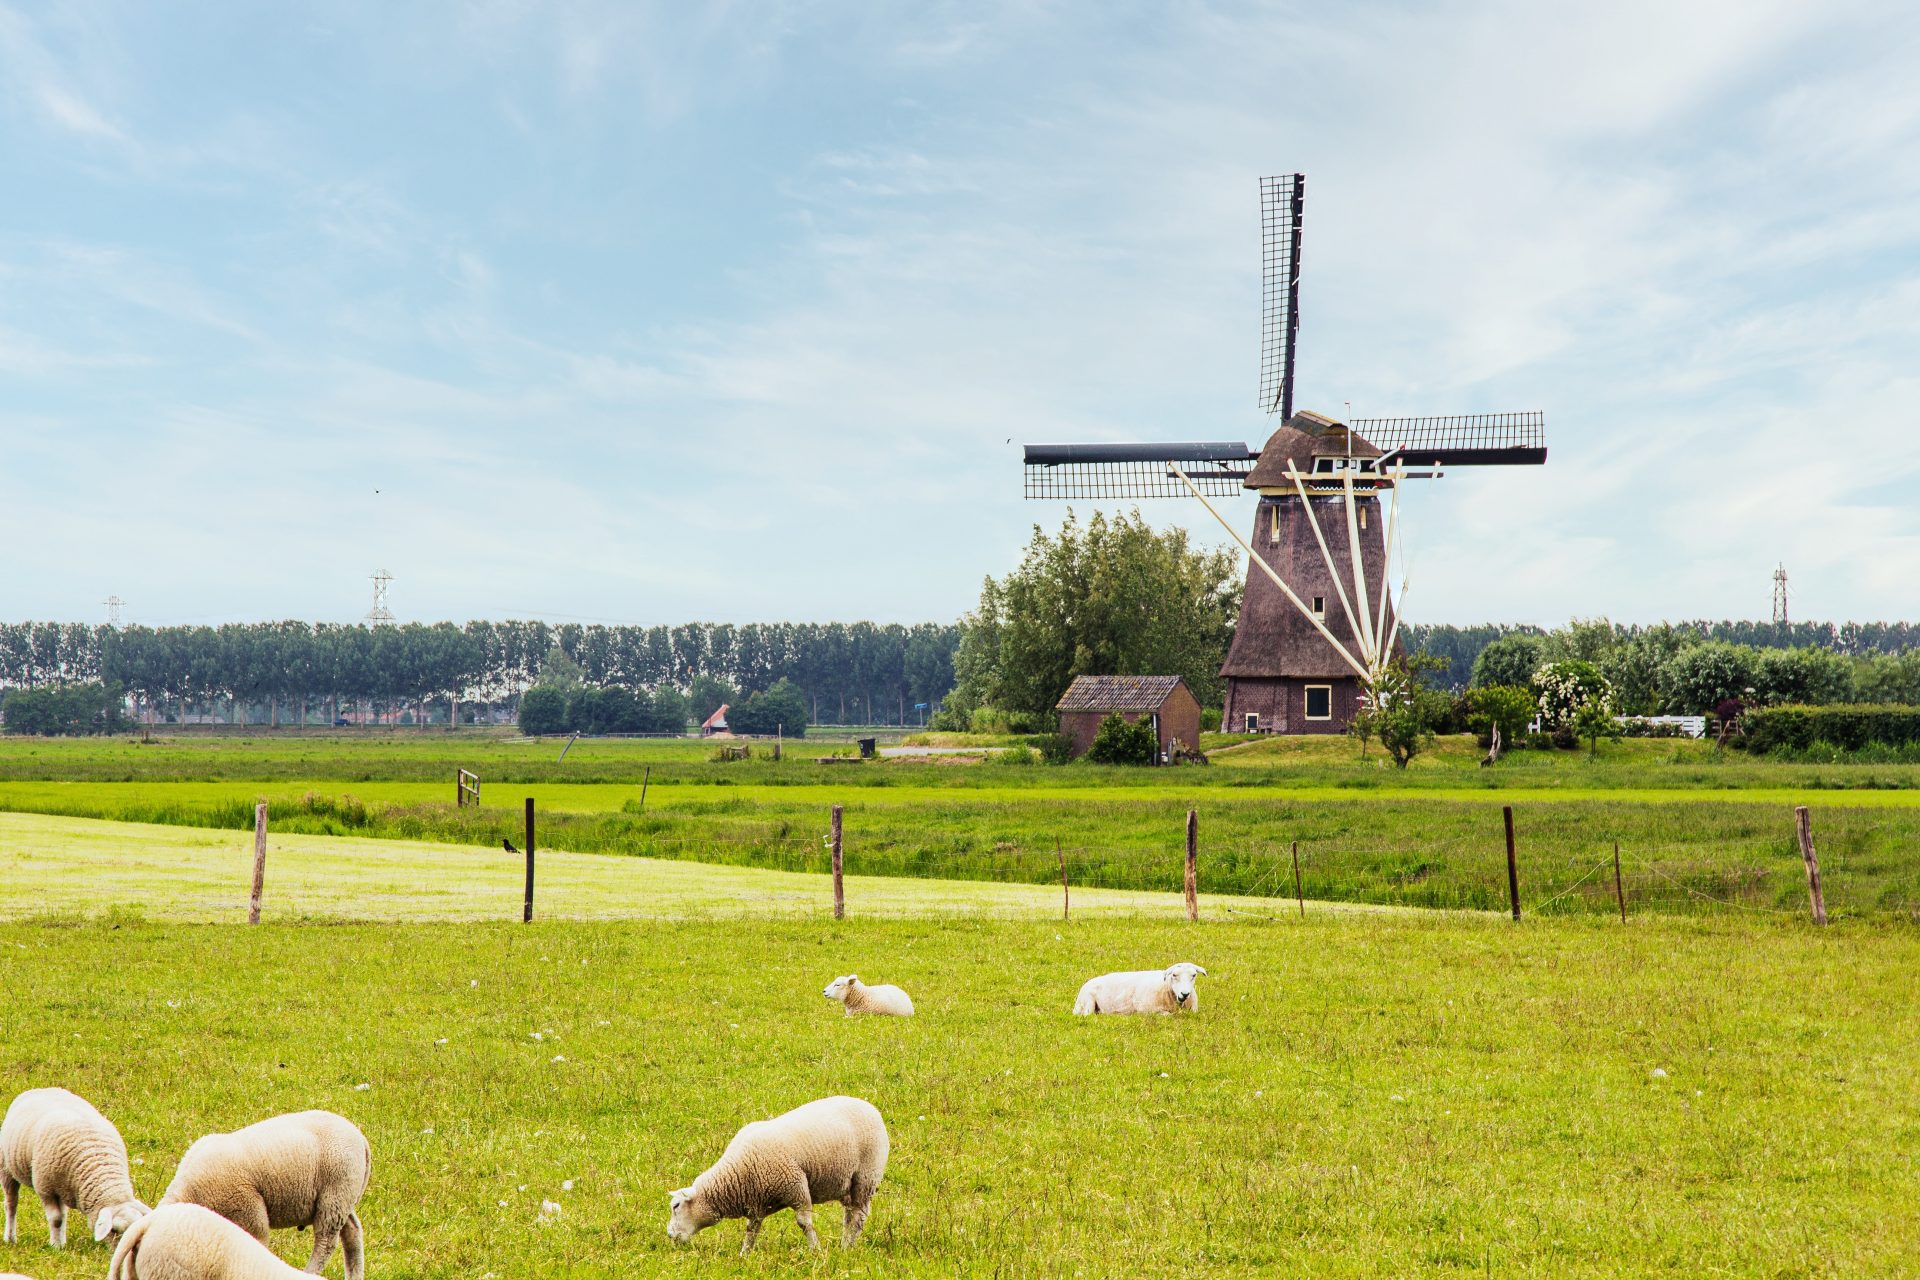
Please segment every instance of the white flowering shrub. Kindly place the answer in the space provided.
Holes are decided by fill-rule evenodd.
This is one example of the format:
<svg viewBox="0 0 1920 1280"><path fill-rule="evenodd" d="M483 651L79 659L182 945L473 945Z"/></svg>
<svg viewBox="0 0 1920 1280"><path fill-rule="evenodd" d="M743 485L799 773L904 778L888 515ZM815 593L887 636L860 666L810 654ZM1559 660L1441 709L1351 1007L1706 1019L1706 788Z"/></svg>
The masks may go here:
<svg viewBox="0 0 1920 1280"><path fill-rule="evenodd" d="M1539 669L1534 676L1538 707L1543 725L1549 730L1571 726L1581 708L1591 702L1596 702L1611 715L1613 706L1613 694L1610 682L1591 662L1569 660L1550 664Z"/></svg>

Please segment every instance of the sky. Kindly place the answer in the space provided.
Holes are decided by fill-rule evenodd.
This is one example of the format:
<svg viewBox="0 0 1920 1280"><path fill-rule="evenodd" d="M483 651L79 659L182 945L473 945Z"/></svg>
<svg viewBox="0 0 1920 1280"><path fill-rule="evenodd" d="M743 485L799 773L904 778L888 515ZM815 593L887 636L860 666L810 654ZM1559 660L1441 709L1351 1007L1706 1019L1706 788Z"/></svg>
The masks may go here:
<svg viewBox="0 0 1920 1280"><path fill-rule="evenodd" d="M1795 618L1920 618L1920 8L1904 2L1283 4L943 3L28 3L0 0L0 617L100 621L116 595L130 624L362 618L382 568L400 621L508 617L616 623L955 619L1064 507L1021 500L1022 442L1264 438L1276 425L1258 406L1260 174L1306 172L1298 404L1356 417L1542 409L1551 452L1546 467L1463 469L1408 491L1402 509L1409 622L1767 617L1775 564L1788 568ZM1215 545L1227 537L1194 503L1159 499L1141 510Z"/></svg>

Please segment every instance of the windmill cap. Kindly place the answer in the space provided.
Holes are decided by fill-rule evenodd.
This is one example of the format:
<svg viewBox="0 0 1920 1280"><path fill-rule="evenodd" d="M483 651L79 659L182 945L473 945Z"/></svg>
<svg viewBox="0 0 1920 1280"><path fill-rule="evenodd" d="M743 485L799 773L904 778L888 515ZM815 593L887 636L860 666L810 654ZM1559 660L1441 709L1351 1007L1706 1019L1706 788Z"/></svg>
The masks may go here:
<svg viewBox="0 0 1920 1280"><path fill-rule="evenodd" d="M1314 411L1302 410L1297 412L1271 436L1261 450L1256 464L1244 483L1246 489L1291 489L1293 484L1288 474L1289 462L1304 475L1313 471L1313 459L1324 456L1372 458L1381 456L1381 450L1337 419Z"/></svg>

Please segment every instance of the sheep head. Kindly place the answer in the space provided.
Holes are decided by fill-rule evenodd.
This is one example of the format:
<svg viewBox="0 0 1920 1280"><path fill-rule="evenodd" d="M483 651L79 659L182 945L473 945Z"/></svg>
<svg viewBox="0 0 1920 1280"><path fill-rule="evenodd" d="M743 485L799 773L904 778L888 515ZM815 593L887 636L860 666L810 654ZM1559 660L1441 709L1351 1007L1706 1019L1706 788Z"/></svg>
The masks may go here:
<svg viewBox="0 0 1920 1280"><path fill-rule="evenodd" d="M855 986L860 984L860 980L857 975L851 974L835 978L823 991L823 997L844 1002L849 991Z"/></svg>
<svg viewBox="0 0 1920 1280"><path fill-rule="evenodd" d="M705 1205L698 1199L694 1186L670 1191L670 1219L667 1229L668 1236L677 1243L687 1243L696 1234L719 1219L703 1211Z"/></svg>
<svg viewBox="0 0 1920 1280"><path fill-rule="evenodd" d="M1163 973L1164 980L1178 1008L1188 1008L1194 1003L1195 987L1195 978L1207 974L1204 969L1192 963L1182 962L1171 966Z"/></svg>
<svg viewBox="0 0 1920 1280"><path fill-rule="evenodd" d="M96 1242L104 1241L111 1235L125 1230L153 1211L148 1206L136 1199L112 1205L104 1206L96 1211L92 1221L93 1237Z"/></svg>

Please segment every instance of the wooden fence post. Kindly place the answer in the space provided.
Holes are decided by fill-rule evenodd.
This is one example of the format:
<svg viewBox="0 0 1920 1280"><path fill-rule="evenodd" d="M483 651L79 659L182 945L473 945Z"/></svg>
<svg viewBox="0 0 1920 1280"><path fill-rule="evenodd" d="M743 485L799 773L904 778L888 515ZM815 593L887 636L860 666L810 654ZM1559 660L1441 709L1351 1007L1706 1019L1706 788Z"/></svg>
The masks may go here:
<svg viewBox="0 0 1920 1280"><path fill-rule="evenodd" d="M524 837L525 843L525 869L523 923L529 923L533 920L535 873L535 799L527 796L525 803Z"/></svg>
<svg viewBox="0 0 1920 1280"><path fill-rule="evenodd" d="M259 924L261 911L266 857L267 803L257 803L255 812L254 857L248 920L249 924Z"/></svg>
<svg viewBox="0 0 1920 1280"><path fill-rule="evenodd" d="M1296 839L1291 844L1293 868L1296 885L1296 896L1299 903L1299 915L1304 919L1304 897L1298 851L1298 843Z"/></svg>
<svg viewBox="0 0 1920 1280"><path fill-rule="evenodd" d="M833 915L836 920L844 919L845 909L843 878L843 806L836 804L831 809L831 855L833 890Z"/></svg>
<svg viewBox="0 0 1920 1280"><path fill-rule="evenodd" d="M1828 920L1821 883L1819 867L1811 832L1810 813L1806 806L1798 806L1795 810L1796 827L1799 846L1806 869L1813 920L1817 925L1826 926Z"/></svg>
<svg viewBox="0 0 1920 1280"><path fill-rule="evenodd" d="M1622 924L1627 922L1627 916L1622 879L1619 852L1619 843L1616 839L1613 848L1613 857L1616 885L1616 892Z"/></svg>
<svg viewBox="0 0 1920 1280"><path fill-rule="evenodd" d="M1068 873L1063 850L1058 839L1056 839L1056 849L1061 879L1063 898L1063 922L1070 917L1070 897L1068 881Z"/></svg>
<svg viewBox="0 0 1920 1280"><path fill-rule="evenodd" d="M1517 922L1521 917L1521 911L1517 873L1516 851L1512 807L1507 806L1503 807L1509 889L1512 918Z"/></svg>
<svg viewBox="0 0 1920 1280"><path fill-rule="evenodd" d="M1184 892L1187 915L1190 921L1198 921L1197 892L1197 810L1190 809L1187 816L1186 829L1186 844L1184 870Z"/></svg>
<svg viewBox="0 0 1920 1280"><path fill-rule="evenodd" d="M643 775L643 784L642 793L640 799L640 812L644 815L644 810L648 787L650 783L650 763L645 768Z"/></svg>

